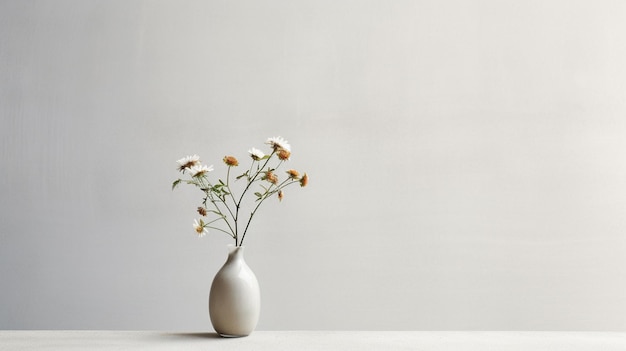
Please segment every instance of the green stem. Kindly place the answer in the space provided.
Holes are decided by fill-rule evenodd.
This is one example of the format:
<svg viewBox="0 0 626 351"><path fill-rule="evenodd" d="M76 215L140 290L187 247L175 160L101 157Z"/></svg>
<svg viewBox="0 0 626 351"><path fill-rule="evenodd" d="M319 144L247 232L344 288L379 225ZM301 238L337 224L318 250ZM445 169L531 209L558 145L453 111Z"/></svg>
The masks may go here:
<svg viewBox="0 0 626 351"><path fill-rule="evenodd" d="M254 215L260 206L263 201L264 201L272 195L281 190L289 185L293 184L298 182L299 181L289 178L284 181L278 186L274 190L270 191L271 187L270 185L270 187L264 196L259 202L257 205L251 213L248 221L244 230L241 241L240 240L240 245L242 245L249 226L251 222Z"/></svg>
<svg viewBox="0 0 626 351"><path fill-rule="evenodd" d="M210 224L220 220L221 219L223 218L217 218L213 220L212 220L209 222L205 223L205 226L208 226ZM230 233L229 234L230 236Z"/></svg>
<svg viewBox="0 0 626 351"><path fill-rule="evenodd" d="M239 200L240 204L245 194L252 184L256 179L261 172L265 167L269 161L276 152L277 151L273 151L271 155L267 158L264 164L259 168L257 170L255 174L252 178L248 183L246 187L242 193Z"/></svg>
<svg viewBox="0 0 626 351"><path fill-rule="evenodd" d="M205 225L206 228L214 229L225 233L234 238L234 236L232 234L221 228L212 226Z"/></svg>
<svg viewBox="0 0 626 351"><path fill-rule="evenodd" d="M247 179L249 180L251 179L250 176L251 175L254 164L257 162L254 158L250 166L249 170L247 174ZM258 169L257 170L258 172Z"/></svg>
<svg viewBox="0 0 626 351"><path fill-rule="evenodd" d="M216 210L227 225L232 234L229 233L230 236L236 236L236 231L232 227L230 223L227 218L217 204L218 200L222 203L233 218L234 218L232 211L226 202L219 197L219 195L217 200L212 191L213 185L208 180L206 176L198 178L199 184L201 188L206 188L205 192L207 195L204 202L206 206L206 198L210 199L211 203L212 203ZM227 187L230 194L230 190L227 185Z"/></svg>
<svg viewBox="0 0 626 351"><path fill-rule="evenodd" d="M227 208L234 220L235 231L234 234L235 242L235 246L237 246L238 230L238 217L240 205L240 201L239 203L236 201L232 191L229 185L230 183L230 174L231 166L228 166L227 175L226 187L235 207L235 214L231 211L229 206L225 203L225 204Z"/></svg>
<svg viewBox="0 0 626 351"><path fill-rule="evenodd" d="M235 222L237 222L240 206L244 196L249 189L252 184L256 181L256 179L272 157L276 153L275 149L266 160L262 167L258 168L254 175L251 179L249 178L248 184L247 184L240 197L238 202L235 203L237 204ZM247 224L242 237L241 241L237 244L237 238L235 239L236 243L235 247L236 246L241 246L244 237L248 227L250 223L251 217ZM257 207L258 209L258 204Z"/></svg>
<svg viewBox="0 0 626 351"><path fill-rule="evenodd" d="M226 216L224 215L214 199L211 199L211 201L214 206L219 214L221 219L223 219L229 228L231 232L233 237L235 236L235 232L234 232L232 227Z"/></svg>
<svg viewBox="0 0 626 351"><path fill-rule="evenodd" d="M236 239L236 234L227 218L223 213L221 209L217 204L218 200L213 196L212 190L213 186L208 180L206 176L202 176L200 177L192 177L196 180L192 180L194 184L202 189L206 189L204 191L206 195L204 198L203 203L206 207L208 200L212 203L220 217L208 223L209 224L219 220L223 220L227 225L230 231L230 232L227 231L218 227L210 226L205 227L218 230L223 232ZM232 212L226 203L219 198L219 202L223 203L232 216Z"/></svg>

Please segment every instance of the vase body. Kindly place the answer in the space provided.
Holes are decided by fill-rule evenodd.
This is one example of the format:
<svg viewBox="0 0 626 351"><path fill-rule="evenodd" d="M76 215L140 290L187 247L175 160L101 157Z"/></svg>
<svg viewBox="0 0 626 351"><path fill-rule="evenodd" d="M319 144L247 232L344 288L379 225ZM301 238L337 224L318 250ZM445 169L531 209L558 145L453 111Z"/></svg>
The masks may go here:
<svg viewBox="0 0 626 351"><path fill-rule="evenodd" d="M215 276L211 286L209 298L209 313L211 322L216 332L225 337L236 337L249 335L255 328L259 318L260 310L260 289L255 275L244 260L244 247L229 245L229 254L225 263Z"/></svg>

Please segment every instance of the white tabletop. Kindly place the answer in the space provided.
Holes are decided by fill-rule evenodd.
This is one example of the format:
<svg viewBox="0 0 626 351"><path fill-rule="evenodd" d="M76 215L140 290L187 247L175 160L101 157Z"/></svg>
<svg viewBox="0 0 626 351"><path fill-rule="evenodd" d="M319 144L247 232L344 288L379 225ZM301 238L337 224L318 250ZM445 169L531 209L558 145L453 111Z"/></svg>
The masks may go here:
<svg viewBox="0 0 626 351"><path fill-rule="evenodd" d="M399 331L256 331L248 337L227 339L219 337L214 333L198 333L143 331L11 331L0 331L0 350L209 350L218 350L222 351L237 350L275 351L286 350L294 351L355 350L406 350L459 351L470 350L493 351L525 350L576 351L580 350L607 351L617 350L626 351L626 333L608 332L505 332L443 331L439 332Z"/></svg>

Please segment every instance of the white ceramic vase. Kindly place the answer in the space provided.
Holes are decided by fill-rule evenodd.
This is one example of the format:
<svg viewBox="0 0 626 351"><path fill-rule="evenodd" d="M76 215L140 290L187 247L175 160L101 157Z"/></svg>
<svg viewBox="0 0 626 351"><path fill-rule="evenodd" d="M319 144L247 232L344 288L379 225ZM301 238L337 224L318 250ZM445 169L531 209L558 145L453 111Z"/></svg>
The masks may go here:
<svg viewBox="0 0 626 351"><path fill-rule="evenodd" d="M259 318L260 310L260 289L255 275L244 260L244 247L240 246L229 245L229 254L225 263L216 275L212 283L209 298L209 311L211 322L216 332L224 337L237 337L249 335L255 328Z"/></svg>

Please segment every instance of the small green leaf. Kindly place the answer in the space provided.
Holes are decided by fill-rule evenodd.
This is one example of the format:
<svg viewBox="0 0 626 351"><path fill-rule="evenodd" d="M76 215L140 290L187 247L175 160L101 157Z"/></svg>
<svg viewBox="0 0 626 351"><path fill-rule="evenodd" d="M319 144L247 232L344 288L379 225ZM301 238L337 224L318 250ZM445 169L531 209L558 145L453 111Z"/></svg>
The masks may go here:
<svg viewBox="0 0 626 351"><path fill-rule="evenodd" d="M220 179L218 180L222 186L223 186L227 185Z"/></svg>
<svg viewBox="0 0 626 351"><path fill-rule="evenodd" d="M177 179L177 180L173 182L172 186L172 190L174 190L179 184L182 180L183 179Z"/></svg>
<svg viewBox="0 0 626 351"><path fill-rule="evenodd" d="M261 193L257 192L255 192L254 195L255 195L259 198L261 198L263 195Z"/></svg>

